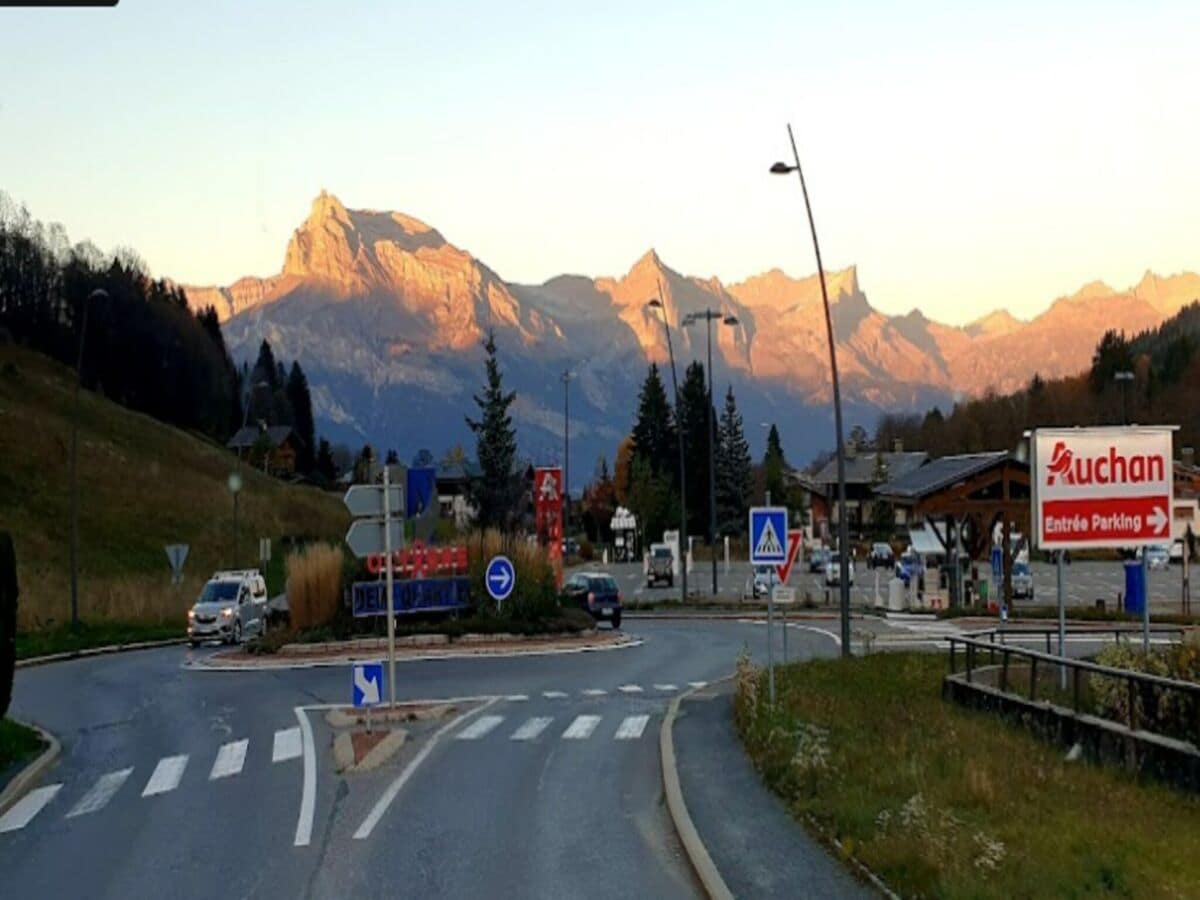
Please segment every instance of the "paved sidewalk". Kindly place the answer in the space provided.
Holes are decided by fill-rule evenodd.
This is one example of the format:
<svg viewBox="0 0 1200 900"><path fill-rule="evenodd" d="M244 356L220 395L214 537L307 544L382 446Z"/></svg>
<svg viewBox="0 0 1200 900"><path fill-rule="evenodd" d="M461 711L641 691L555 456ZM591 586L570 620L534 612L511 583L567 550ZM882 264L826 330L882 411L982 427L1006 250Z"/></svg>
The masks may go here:
<svg viewBox="0 0 1200 900"><path fill-rule="evenodd" d="M728 683L697 693L683 702L673 728L677 765L684 800L698 833L731 892L738 898L780 897L791 898L852 898L877 896L873 889L860 882L792 817L781 802L763 784L745 754L734 729L731 703L732 684Z"/></svg>

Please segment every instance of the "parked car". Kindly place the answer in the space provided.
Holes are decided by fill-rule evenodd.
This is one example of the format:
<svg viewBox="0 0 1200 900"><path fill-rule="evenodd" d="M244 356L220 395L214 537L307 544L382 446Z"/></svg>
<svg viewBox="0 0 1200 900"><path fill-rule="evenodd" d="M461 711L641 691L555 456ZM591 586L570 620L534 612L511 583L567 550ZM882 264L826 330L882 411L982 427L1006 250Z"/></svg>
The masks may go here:
<svg viewBox="0 0 1200 900"><path fill-rule="evenodd" d="M653 587L664 581L668 587L673 586L674 562L673 552L670 546L666 544L653 544L650 549L647 572L647 587Z"/></svg>
<svg viewBox="0 0 1200 900"><path fill-rule="evenodd" d="M840 552L831 553L825 568L824 579L825 585L830 587L840 585L841 569L840 562L841 556ZM849 584L853 585L854 581L854 560L852 556L848 560L848 570Z"/></svg>
<svg viewBox="0 0 1200 900"><path fill-rule="evenodd" d="M826 567L832 552L827 548L819 547L812 550L808 560L808 569L810 573L824 573Z"/></svg>
<svg viewBox="0 0 1200 900"><path fill-rule="evenodd" d="M759 565L754 567L752 582L751 594L754 599L766 599L773 588L781 584L776 568L771 565Z"/></svg>
<svg viewBox="0 0 1200 900"><path fill-rule="evenodd" d="M1032 573L1029 564L1021 562L1015 562L1012 567L1011 575L1012 593L1013 599L1026 599L1033 601L1035 592Z"/></svg>
<svg viewBox="0 0 1200 900"><path fill-rule="evenodd" d="M868 565L871 570L877 567L891 568L894 564L894 554L891 546L887 543L881 542L873 543L868 559Z"/></svg>
<svg viewBox="0 0 1200 900"><path fill-rule="evenodd" d="M610 622L614 630L620 628L622 613L622 596L615 580L610 574L599 572L579 572L570 576L564 584L563 597L566 603L577 606L587 612L597 621L606 620Z"/></svg>
<svg viewBox="0 0 1200 900"><path fill-rule="evenodd" d="M1170 546L1169 553L1169 561L1173 564L1182 564L1184 552L1184 542L1182 538L1176 538Z"/></svg>
<svg viewBox="0 0 1200 900"><path fill-rule="evenodd" d="M1165 568L1169 565L1170 557L1169 548L1165 545L1150 545L1144 548L1138 548L1136 556L1140 559L1144 556L1147 567L1152 570L1156 570Z"/></svg>
<svg viewBox="0 0 1200 900"><path fill-rule="evenodd" d="M569 557L578 555L580 548L578 541L572 538L565 538L562 543L562 552L564 557Z"/></svg>
<svg viewBox="0 0 1200 900"><path fill-rule="evenodd" d="M268 599L264 578L258 570L228 570L215 572L205 585L188 615L187 637L192 648L203 641L214 640L237 644L251 634L262 635L266 633L268 613Z"/></svg>

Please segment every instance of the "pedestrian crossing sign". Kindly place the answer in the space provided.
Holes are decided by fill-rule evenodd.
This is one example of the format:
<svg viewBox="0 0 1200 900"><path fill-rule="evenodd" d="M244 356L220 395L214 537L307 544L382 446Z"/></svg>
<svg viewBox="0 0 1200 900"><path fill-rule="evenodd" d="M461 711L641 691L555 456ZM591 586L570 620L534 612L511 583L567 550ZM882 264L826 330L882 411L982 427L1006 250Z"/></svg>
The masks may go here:
<svg viewBox="0 0 1200 900"><path fill-rule="evenodd" d="M768 564L776 565L786 563L788 557L787 550L787 509L783 507L754 507L749 511L750 560L753 565Z"/></svg>

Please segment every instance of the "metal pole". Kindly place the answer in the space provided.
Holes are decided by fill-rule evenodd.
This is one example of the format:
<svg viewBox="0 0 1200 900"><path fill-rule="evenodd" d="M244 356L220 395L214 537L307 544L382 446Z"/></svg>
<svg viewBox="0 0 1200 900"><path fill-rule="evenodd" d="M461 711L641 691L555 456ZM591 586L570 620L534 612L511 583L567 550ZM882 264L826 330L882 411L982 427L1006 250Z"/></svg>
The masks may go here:
<svg viewBox="0 0 1200 900"><path fill-rule="evenodd" d="M231 564L234 569L238 568L237 553L239 534L239 498L240 490L233 492L233 546L230 558Z"/></svg>
<svg viewBox="0 0 1200 900"><path fill-rule="evenodd" d="M90 301L95 291L83 300L76 371L71 429L70 458L70 534L69 547L71 628L76 629L79 623L78 600L78 526L79 510L78 487L78 427L82 374L82 365Z"/></svg>
<svg viewBox="0 0 1200 900"><path fill-rule="evenodd" d="M1144 652L1148 654L1150 650L1150 604L1148 579L1147 548L1142 547L1141 574L1143 597L1143 613L1142 618L1143 646Z"/></svg>
<svg viewBox="0 0 1200 900"><path fill-rule="evenodd" d="M768 591L768 645L767 649L768 663L769 689L769 702L774 707L776 694L775 687L775 680L773 662L773 591Z"/></svg>
<svg viewBox="0 0 1200 900"><path fill-rule="evenodd" d="M846 495L845 452L840 388L837 365L835 341L826 283L812 210L790 122L787 129L801 186L812 237L823 301L830 356L832 389L835 417L838 487L839 544L840 576L839 580L841 653L843 657L850 657L850 636L849 533L846 515Z"/></svg>
<svg viewBox="0 0 1200 900"><path fill-rule="evenodd" d="M1058 598L1058 629L1059 655L1065 661L1066 657L1065 648L1065 604L1063 551L1059 550L1057 554L1056 567L1056 574ZM1067 674L1065 665L1060 665L1060 690L1065 691L1066 687Z"/></svg>
<svg viewBox="0 0 1200 900"><path fill-rule="evenodd" d="M571 376L569 370L564 370L562 377L564 388L564 520L563 537L566 538L570 520L569 456L569 381Z"/></svg>
<svg viewBox="0 0 1200 900"><path fill-rule="evenodd" d="M394 711L395 705L395 618L393 588L394 584L393 559L391 540L390 475L389 466L385 463L383 470L383 516L385 563L385 586L387 601L388 658L389 668L388 677L389 707Z"/></svg>
<svg viewBox="0 0 1200 900"><path fill-rule="evenodd" d="M680 426L679 415L681 407L670 329L665 304L662 307L664 327L666 333L675 399L675 409L679 451L680 503L681 524L680 528L679 549L681 572L681 603L687 603L687 527L686 494L685 453L683 430ZM664 295L660 283L659 288L660 299Z"/></svg>
<svg viewBox="0 0 1200 900"><path fill-rule="evenodd" d="M787 619L787 604L781 604L781 620L783 644L782 648L783 652L783 663L785 666L788 662L788 642Z"/></svg>
<svg viewBox="0 0 1200 900"><path fill-rule="evenodd" d="M709 450L709 516L708 539L711 555L712 595L716 599L718 589L717 562L715 548L716 522L715 485L715 470L713 384L711 341L711 327L714 316L711 311L706 312L708 382L707 411L706 416L708 432L707 439Z"/></svg>

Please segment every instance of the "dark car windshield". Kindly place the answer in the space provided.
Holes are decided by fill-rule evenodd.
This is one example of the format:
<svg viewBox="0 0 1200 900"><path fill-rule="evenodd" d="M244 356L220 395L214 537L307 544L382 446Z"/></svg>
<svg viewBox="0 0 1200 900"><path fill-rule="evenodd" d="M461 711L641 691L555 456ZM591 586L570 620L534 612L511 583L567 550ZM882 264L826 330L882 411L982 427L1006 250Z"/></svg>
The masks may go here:
<svg viewBox="0 0 1200 900"><path fill-rule="evenodd" d="M230 601L236 599L240 585L237 581L210 581L205 586L198 600L202 603Z"/></svg>
<svg viewBox="0 0 1200 900"><path fill-rule="evenodd" d="M589 579L589 585L592 591L596 592L611 593L616 593L618 589L615 581L612 577L606 576L594 577Z"/></svg>
<svg viewBox="0 0 1200 900"><path fill-rule="evenodd" d="M653 551L653 556L656 558L670 558L672 554L670 548L658 548Z"/></svg>

